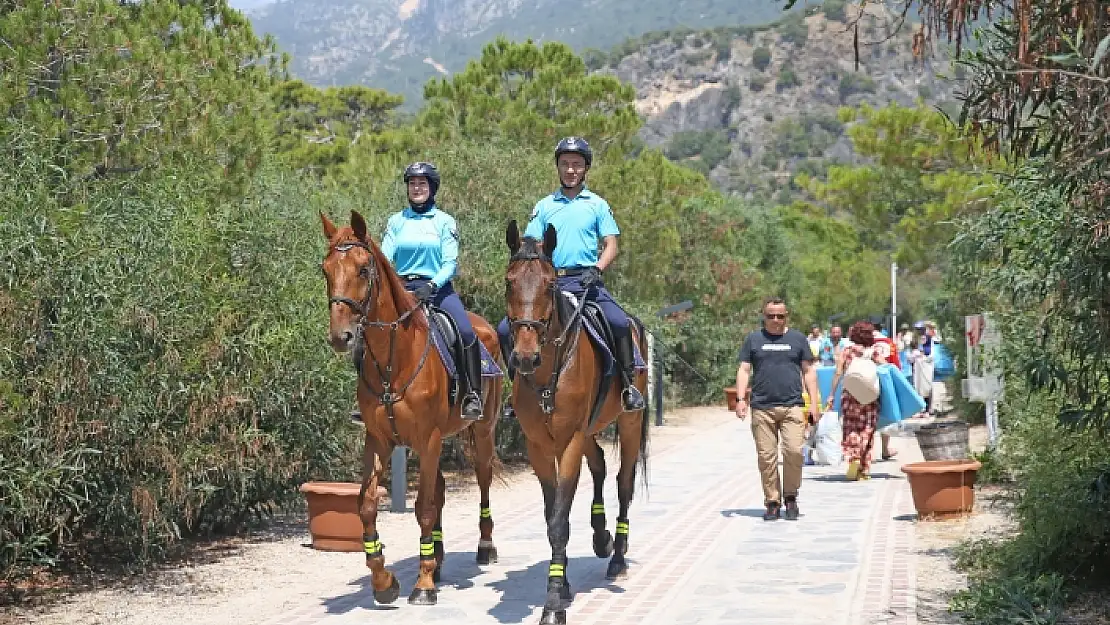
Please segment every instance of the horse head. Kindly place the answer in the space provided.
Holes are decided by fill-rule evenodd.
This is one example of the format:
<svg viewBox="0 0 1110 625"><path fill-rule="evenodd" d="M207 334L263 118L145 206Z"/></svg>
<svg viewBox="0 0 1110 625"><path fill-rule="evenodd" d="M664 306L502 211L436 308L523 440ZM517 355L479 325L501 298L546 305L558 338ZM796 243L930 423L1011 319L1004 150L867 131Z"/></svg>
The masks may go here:
<svg viewBox="0 0 1110 625"><path fill-rule="evenodd" d="M511 255L506 275L506 307L514 348L509 358L509 365L525 375L533 374L541 361L540 352L549 340L555 311L556 272L551 259L557 242L554 226L548 225L540 248L540 241L530 237L521 239L517 224L514 219L508 226L506 239Z"/></svg>
<svg viewBox="0 0 1110 625"><path fill-rule="evenodd" d="M328 242L328 250L321 266L326 281L330 313L329 342L335 351L342 353L351 349L357 327L371 311L378 280L378 263L371 247L376 247L368 236L365 221L358 212L352 210L350 226L337 227L321 212L324 236Z"/></svg>

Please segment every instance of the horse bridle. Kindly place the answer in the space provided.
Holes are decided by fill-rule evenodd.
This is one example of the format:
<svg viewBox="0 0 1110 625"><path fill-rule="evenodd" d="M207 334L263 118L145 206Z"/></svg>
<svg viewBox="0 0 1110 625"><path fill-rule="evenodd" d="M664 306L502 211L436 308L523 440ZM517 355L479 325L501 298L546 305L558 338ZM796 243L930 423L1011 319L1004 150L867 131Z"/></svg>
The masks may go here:
<svg viewBox="0 0 1110 625"><path fill-rule="evenodd" d="M551 376L545 385L537 386L534 381L534 374L525 374L518 372L521 378L537 395L541 410L546 416L554 412L554 394L561 374L570 361L570 354L574 351L571 346L563 349L570 334L580 316L586 300L585 294L582 294L574 312L563 326L562 333L552 341L556 354ZM548 289L552 300L551 310L544 320L509 318L510 335L514 336L518 328L529 328L537 333L539 348L546 347L548 333L554 316L557 312L558 284L556 280ZM528 260L542 260L550 263L550 259L540 254L530 253L521 253L511 257L510 262Z"/></svg>
<svg viewBox="0 0 1110 625"><path fill-rule="evenodd" d="M347 297L329 296L329 307L337 302L348 306L358 314L358 321L353 341L352 358L359 379L386 409L394 438L399 436L395 421L394 404L402 400L407 389L415 380L424 366L432 344L432 336L429 328L425 346L419 361L410 378L400 387L392 387L393 363L397 333L400 327L422 306L419 304L401 314L393 321L373 321L368 318L370 304L376 299L380 285L378 266L371 253L369 263L360 268L360 275L368 280L367 296L361 303ZM390 330L388 357L383 366L371 350L366 350L365 329L369 328ZM382 392L376 391L365 376L364 357L365 351L369 351L370 359L375 368L382 383ZM370 252L369 245L361 241L349 241L335 245L334 250L345 253L356 246Z"/></svg>

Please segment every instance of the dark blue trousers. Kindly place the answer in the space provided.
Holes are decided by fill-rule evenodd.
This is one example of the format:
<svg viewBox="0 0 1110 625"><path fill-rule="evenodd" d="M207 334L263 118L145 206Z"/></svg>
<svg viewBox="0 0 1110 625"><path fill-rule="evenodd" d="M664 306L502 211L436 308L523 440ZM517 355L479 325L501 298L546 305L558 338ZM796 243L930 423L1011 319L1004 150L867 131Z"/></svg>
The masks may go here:
<svg viewBox="0 0 1110 625"><path fill-rule="evenodd" d="M612 328L615 339L620 340L629 336L630 332L630 322L627 314L617 304L609 292L605 288L603 282L598 282L595 286L590 288L587 298L598 303L604 315ZM585 291L579 281L579 276L568 276L557 279L557 285L560 290L570 292L580 299ZM509 346L512 340L507 316L499 323L497 330L502 346Z"/></svg>
<svg viewBox="0 0 1110 625"><path fill-rule="evenodd" d="M438 289L431 303L447 312L457 325L463 343L467 346L472 345L476 339L476 334L461 300L453 288L452 281L449 281ZM406 290L413 291L418 287L430 281L427 279L406 280Z"/></svg>

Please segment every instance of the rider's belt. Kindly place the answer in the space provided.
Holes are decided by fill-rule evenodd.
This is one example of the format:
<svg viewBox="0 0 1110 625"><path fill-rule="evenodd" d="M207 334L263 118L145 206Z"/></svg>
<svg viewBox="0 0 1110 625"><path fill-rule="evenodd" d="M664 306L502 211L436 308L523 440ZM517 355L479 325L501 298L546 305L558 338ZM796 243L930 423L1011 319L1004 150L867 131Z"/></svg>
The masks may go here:
<svg viewBox="0 0 1110 625"><path fill-rule="evenodd" d="M567 268L557 269L555 274L559 277L572 277L582 275L587 269L587 267L569 267Z"/></svg>
<svg viewBox="0 0 1110 625"><path fill-rule="evenodd" d="M410 275L405 275L400 277L407 282L417 280L431 280L431 278L425 276L412 274Z"/></svg>

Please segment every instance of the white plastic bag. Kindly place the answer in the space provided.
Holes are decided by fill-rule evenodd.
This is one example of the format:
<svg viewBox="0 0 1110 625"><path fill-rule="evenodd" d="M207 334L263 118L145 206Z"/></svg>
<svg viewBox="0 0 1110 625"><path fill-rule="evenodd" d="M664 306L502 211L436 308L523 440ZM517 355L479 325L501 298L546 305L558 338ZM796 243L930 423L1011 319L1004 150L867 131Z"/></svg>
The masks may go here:
<svg viewBox="0 0 1110 625"><path fill-rule="evenodd" d="M842 461L842 451L841 447L842 429L839 412L831 411L823 413L814 433L814 461L818 464L836 466L840 465Z"/></svg>

